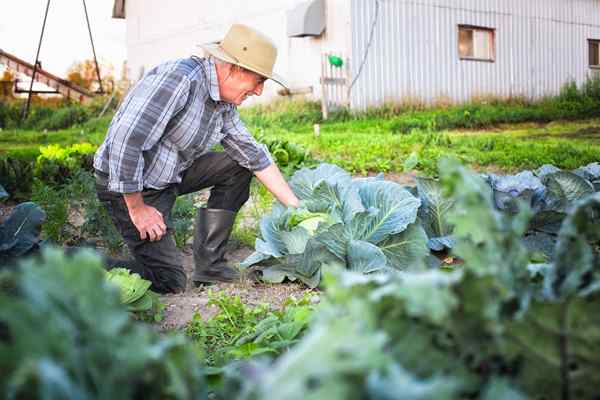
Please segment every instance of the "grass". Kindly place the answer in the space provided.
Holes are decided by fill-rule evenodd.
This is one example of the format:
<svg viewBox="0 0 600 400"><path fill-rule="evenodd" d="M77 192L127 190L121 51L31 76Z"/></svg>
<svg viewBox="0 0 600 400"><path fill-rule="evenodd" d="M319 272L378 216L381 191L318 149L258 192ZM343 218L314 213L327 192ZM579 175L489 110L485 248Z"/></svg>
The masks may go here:
<svg viewBox="0 0 600 400"><path fill-rule="evenodd" d="M353 115L346 112L335 113L329 121L321 121L319 104L314 102L299 102L279 101L266 106L259 106L241 109L242 117L252 132L268 139L281 139L296 143L308 148L312 156L322 161L336 164L355 173L364 174L371 172L398 172L403 170L404 161L412 154L418 155L417 169L427 174L434 174L437 160L441 155L455 155L474 168L489 168L509 172L521 169L532 169L547 163L569 169L598 160L600 149L600 118L581 121L559 121L548 123L497 125L493 129L438 131L423 129L411 129L408 134L397 134L397 120L404 115L432 115L436 110L420 110L416 108L396 109L389 107ZM94 119L70 129L47 132L24 130L4 130L0 132L0 153L16 151L37 151L38 146L55 143L65 146L81 142L101 144L110 121L110 115L99 119ZM502 107L528 107L525 103L505 103ZM320 137L314 137L313 128L314 123L320 123ZM440 115L452 111L446 108L439 110Z"/></svg>
<svg viewBox="0 0 600 400"><path fill-rule="evenodd" d="M16 150L29 150L36 149L40 146L51 144L57 144L62 146L66 146L78 143L86 142L97 145L101 144L104 138L112 116L105 116L105 117L93 119L83 124L71 128L54 131L45 131L14 129L6 129L0 130L0 154Z"/></svg>
<svg viewBox="0 0 600 400"><path fill-rule="evenodd" d="M308 148L312 155L322 161L336 164L355 173L382 172L402 172L404 162L413 152L418 155L419 163L416 168L428 174L435 174L437 161L442 155L454 155L475 168L487 167L507 172L536 168L544 164L553 164L561 168L571 169L600 159L600 119L586 121L570 122L556 122L548 124L531 124L507 125L491 130L482 130L433 132L413 130L407 135L394 134L387 127L384 120L338 122L322 124L319 137L315 137L312 126L297 127L293 130L274 129L264 133L266 137L275 137L295 142Z"/></svg>

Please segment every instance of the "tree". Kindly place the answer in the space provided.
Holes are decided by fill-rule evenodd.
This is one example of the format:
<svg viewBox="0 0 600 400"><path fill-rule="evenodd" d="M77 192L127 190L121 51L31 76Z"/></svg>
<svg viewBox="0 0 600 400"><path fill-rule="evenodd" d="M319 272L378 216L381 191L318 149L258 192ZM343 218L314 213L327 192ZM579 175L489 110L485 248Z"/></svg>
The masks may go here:
<svg viewBox="0 0 600 400"><path fill-rule="evenodd" d="M12 86L14 82L15 78L15 73L10 69L6 68L0 78L0 97L13 97L13 91Z"/></svg>
<svg viewBox="0 0 600 400"><path fill-rule="evenodd" d="M69 69L67 73L67 80L86 89L93 91L99 89L98 76L97 76L95 60L87 59L87 60L75 62ZM103 84L104 91L109 91L111 85L105 85L104 82L114 82L114 67L109 63L100 63L100 73Z"/></svg>

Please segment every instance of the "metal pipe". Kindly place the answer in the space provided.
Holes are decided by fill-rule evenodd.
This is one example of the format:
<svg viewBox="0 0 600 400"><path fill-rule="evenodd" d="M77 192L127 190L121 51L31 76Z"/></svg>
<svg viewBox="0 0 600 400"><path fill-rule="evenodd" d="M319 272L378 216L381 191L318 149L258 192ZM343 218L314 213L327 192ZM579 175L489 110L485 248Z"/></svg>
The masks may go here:
<svg viewBox="0 0 600 400"><path fill-rule="evenodd" d="M97 76L99 84L99 89L98 93L103 94L104 92L98 64L95 49L89 21L87 9L85 0L82 0L86 19L87 23L88 31L93 52L94 60L96 68Z"/></svg>
<svg viewBox="0 0 600 400"><path fill-rule="evenodd" d="M39 55L42 41L45 29L46 22L50 3L50 0L48 0L45 12L42 29L39 41L31 80L28 97L26 105L22 115L22 121L24 121L27 116L30 107L32 92L38 65L39 59Z"/></svg>

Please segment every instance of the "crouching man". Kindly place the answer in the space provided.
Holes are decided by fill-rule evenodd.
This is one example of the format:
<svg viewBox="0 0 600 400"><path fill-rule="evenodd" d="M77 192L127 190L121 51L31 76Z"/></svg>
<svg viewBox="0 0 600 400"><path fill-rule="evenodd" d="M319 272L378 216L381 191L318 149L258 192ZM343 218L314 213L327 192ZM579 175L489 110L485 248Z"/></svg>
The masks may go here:
<svg viewBox="0 0 600 400"><path fill-rule="evenodd" d="M266 79L282 82L273 72L277 51L273 43L260 33L244 25L233 25L219 44L202 46L208 55L204 58L192 57L164 63L149 71L129 92L112 120L107 136L95 155L94 164L98 197L105 206L135 259L126 261L109 260L107 267L119 265L126 267L152 282L152 289L160 293L173 293L185 290L186 280L181 254L176 247L172 233L171 211L177 196L212 187L207 207L199 210L196 220L193 246L195 269L192 279L197 286L218 281L232 281L238 277L237 271L225 263L224 256L225 246L231 232L237 212L248 199L250 182L253 175L285 206L298 206L298 200L282 176L265 146L257 143L240 119L237 107L249 97L261 95ZM210 152L211 148L220 142L225 152Z"/></svg>

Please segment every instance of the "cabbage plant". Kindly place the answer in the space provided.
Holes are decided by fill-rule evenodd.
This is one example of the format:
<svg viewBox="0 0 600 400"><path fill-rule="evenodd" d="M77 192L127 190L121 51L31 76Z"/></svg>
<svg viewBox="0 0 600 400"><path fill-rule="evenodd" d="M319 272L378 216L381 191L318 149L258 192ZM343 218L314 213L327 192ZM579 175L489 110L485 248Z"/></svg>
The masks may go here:
<svg viewBox="0 0 600 400"><path fill-rule="evenodd" d="M151 282L142 278L139 274L133 273L129 270L124 268L114 268L106 272L106 278L108 282L118 287L119 290L121 303L125 305L130 312L144 312L153 310L160 311L160 301L158 295L150 290ZM153 317L160 319L160 314Z"/></svg>
<svg viewBox="0 0 600 400"><path fill-rule="evenodd" d="M298 279L311 287L318 286L323 268L342 268L364 273L385 272L401 270L407 266L421 263L428 253L426 232L417 221L417 214L421 201L403 187L393 182L385 181L382 176L353 179L349 173L334 165L322 164L314 169L301 169L290 179L290 186L301 201L301 208L286 208L279 204L275 204L271 213L265 216L260 223L261 238L256 240L256 252L242 262L242 266L260 274L262 279L269 282L282 282L286 277L292 280Z"/></svg>
<svg viewBox="0 0 600 400"><path fill-rule="evenodd" d="M0 224L0 265L7 265L13 262L16 258L27 255L37 250L40 244L39 235L42 223L46 220L46 214L37 204L30 202L26 202L20 204L15 207L5 221ZM0 184L0 200L7 198L8 194Z"/></svg>

